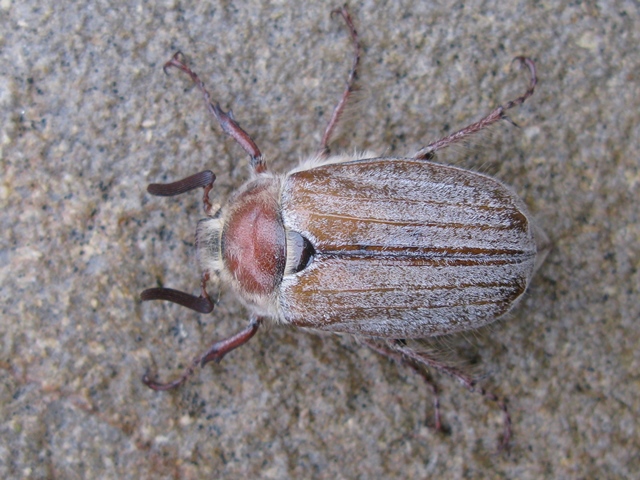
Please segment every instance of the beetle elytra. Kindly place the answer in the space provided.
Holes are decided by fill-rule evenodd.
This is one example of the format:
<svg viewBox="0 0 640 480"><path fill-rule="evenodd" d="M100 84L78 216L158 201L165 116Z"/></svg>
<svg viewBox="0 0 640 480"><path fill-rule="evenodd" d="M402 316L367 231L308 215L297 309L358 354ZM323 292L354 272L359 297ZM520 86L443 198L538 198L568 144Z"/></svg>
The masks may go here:
<svg viewBox="0 0 640 480"><path fill-rule="evenodd" d="M427 145L409 158L383 158L367 152L350 155L332 155L328 145L354 86L360 55L360 43L350 15L345 7L337 10L347 24L354 47L353 63L345 90L326 127L317 154L282 176L269 172L259 148L232 116L213 101L199 77L188 67L179 51L164 67L177 68L189 75L204 96L206 106L222 127L251 157L251 178L234 193L222 209L213 208L208 196L216 176L208 170L171 184L150 184L148 190L152 195L171 196L202 187L206 218L199 223L196 236L197 253L202 272L200 297L164 287L143 291L142 300L168 300L205 314L215 307L206 290L207 283L214 279L230 284L251 314L249 325L237 334L216 343L196 359L177 380L163 384L145 375L144 383L154 390L167 390L181 385L198 367L223 356L250 340L264 322L356 335L360 341L382 355L404 363L430 381L424 369L431 366L456 378L473 391L476 382L464 373L406 344L403 339L422 338L479 328L505 315L522 296L545 253L547 238L532 222L524 203L504 184L486 175L432 162L437 152L462 141L506 117L505 112L532 96L537 81L534 62L522 56L515 59L528 68L531 80L525 93L497 108L481 120ZM507 445L511 433L508 409L496 396L482 389L478 391L501 406L505 418L502 445ZM440 428L439 406L435 395L435 427Z"/></svg>

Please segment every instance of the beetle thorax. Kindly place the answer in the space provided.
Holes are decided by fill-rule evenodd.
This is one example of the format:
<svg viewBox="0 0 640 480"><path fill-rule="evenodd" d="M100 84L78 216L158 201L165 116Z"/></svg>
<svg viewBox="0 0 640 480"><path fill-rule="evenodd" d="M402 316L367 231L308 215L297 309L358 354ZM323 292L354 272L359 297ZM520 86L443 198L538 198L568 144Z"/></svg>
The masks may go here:
<svg viewBox="0 0 640 480"><path fill-rule="evenodd" d="M204 273L220 276L222 280L231 283L243 300L264 313L271 311L275 292L282 279L286 261L286 239L278 202L280 181L272 176L262 176L247 183L232 196L219 218L210 218L201 221L198 227L197 236L198 258Z"/></svg>

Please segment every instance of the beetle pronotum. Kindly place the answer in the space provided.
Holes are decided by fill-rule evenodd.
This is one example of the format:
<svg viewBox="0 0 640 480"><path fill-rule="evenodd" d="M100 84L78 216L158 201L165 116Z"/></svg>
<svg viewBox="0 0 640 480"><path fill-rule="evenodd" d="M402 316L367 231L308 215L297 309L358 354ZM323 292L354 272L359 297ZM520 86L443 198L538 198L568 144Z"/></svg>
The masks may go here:
<svg viewBox="0 0 640 480"><path fill-rule="evenodd" d="M252 177L219 209L214 209L208 196L216 176L208 170L171 184L150 184L147 191L153 195L172 196L202 187L206 219L200 221L196 235L197 253L202 272L200 297L168 288L154 288L143 291L142 300L168 300L202 313L209 313L215 307L206 290L207 281L214 278L230 283L251 314L249 325L238 333L210 346L174 381L163 384L145 375L143 383L155 390L171 390L186 381L197 367L222 357L251 339L262 323L269 321L308 329L353 334L374 351L405 364L421 374L434 391L436 428L441 428L436 390L424 368L431 366L455 378L474 391L474 379L430 355L410 347L402 340L441 335L479 328L505 315L522 295L541 260L548 240L534 225L522 201L499 181L481 174L431 162L436 153L506 118L505 111L523 103L533 92L537 78L534 63L526 57L516 57L531 73L527 92L497 108L481 120L427 145L409 158L378 157L368 152L347 155L330 155L329 143L354 86L360 55L360 43L350 15L345 7L337 10L347 24L354 46L353 63L345 90L326 127L317 153L283 176L269 172L259 148L232 116L214 103L200 78L188 67L179 51L164 67L175 67L189 75L203 95L207 108L226 132L251 156ZM508 443L511 432L507 406L494 395L480 388L480 393L500 405L504 416L503 446Z"/></svg>

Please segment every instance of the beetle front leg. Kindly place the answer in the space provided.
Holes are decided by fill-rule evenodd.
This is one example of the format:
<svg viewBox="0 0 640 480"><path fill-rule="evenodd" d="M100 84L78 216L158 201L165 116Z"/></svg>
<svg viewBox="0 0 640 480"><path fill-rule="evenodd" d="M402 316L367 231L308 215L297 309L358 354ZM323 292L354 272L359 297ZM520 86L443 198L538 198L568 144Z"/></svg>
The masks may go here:
<svg viewBox="0 0 640 480"><path fill-rule="evenodd" d="M197 74L188 67L185 62L182 53L178 51L170 61L166 62L163 68L166 74L168 68L175 67L188 74L192 80L197 86L203 95L208 111L216 118L224 132L235 140L251 157L251 165L255 173L263 173L267 168L264 159L258 147L248 134L240 127L233 117L232 111L224 112L217 102L213 104L209 93L200 79Z"/></svg>
<svg viewBox="0 0 640 480"><path fill-rule="evenodd" d="M485 117L479 121L472 124L456 132L429 144L417 152L412 158L426 160L433 158L436 152L443 149L460 142L501 120L506 118L505 112L510 109L520 105L533 94L537 81L536 68L534 62L530 59L524 56L520 56L513 59L528 67L530 74L530 83L526 92L522 95L498 107Z"/></svg>
<svg viewBox="0 0 640 480"><path fill-rule="evenodd" d="M153 390L160 391L164 391L176 388L180 386L192 376L196 368L201 367L211 361L219 362L226 354L248 342L256 333L263 320L263 317L252 317L249 325L243 330L232 336L214 343L203 353L194 359L179 378L171 382L163 383L157 381L153 379L146 373L143 378L143 383Z"/></svg>

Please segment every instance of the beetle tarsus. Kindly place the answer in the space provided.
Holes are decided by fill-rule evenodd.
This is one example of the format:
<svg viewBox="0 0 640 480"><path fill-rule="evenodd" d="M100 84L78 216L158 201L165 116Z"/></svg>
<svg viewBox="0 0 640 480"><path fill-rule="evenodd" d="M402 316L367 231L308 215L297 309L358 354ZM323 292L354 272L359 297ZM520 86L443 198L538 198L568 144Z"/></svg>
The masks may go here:
<svg viewBox="0 0 640 480"><path fill-rule="evenodd" d="M163 71L166 75L170 74L168 72L169 67L176 66L174 67L180 68L182 67L179 66L184 64L185 63L179 59L184 58L184 56L181 51L177 51L173 56L171 60L165 63L163 67Z"/></svg>
<svg viewBox="0 0 640 480"><path fill-rule="evenodd" d="M421 376L427 385L431 389L433 400L433 429L438 432L444 432L445 430L442 424L440 411L439 390L437 385L427 370L425 370L422 366L415 362L405 360L405 363ZM425 424L429 425L428 420Z"/></svg>
<svg viewBox="0 0 640 480"><path fill-rule="evenodd" d="M195 370L195 366L197 366L197 362L194 362L191 366L187 368L180 378L176 379L175 381L164 383L159 382L151 378L149 374L145 374L142 379L142 382L148 387L156 391L165 391L175 389L179 387L188 380L188 378L192 376Z"/></svg>
<svg viewBox="0 0 640 480"><path fill-rule="evenodd" d="M537 81L537 77L535 64L529 57L519 56L513 59L529 69L530 77L529 87L524 94L499 106L482 119L456 132L431 143L417 152L412 158L423 160L433 158L435 152L456 144L502 120L507 119L505 112L525 102L534 92Z"/></svg>

